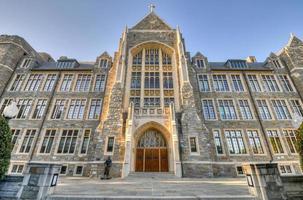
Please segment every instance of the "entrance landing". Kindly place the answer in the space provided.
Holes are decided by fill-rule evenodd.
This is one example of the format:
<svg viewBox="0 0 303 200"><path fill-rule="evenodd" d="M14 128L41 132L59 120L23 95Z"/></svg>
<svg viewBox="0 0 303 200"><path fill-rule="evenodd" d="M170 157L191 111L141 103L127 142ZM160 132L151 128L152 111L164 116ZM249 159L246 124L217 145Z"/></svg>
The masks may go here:
<svg viewBox="0 0 303 200"><path fill-rule="evenodd" d="M72 199L167 199L207 199L250 200L255 199L249 195L246 180L243 178L204 178L200 179L196 178L177 178L170 175L166 176L147 174L145 178L143 173L138 176L131 176L124 179L116 178L109 180L89 179L91 178L60 177L59 182L52 196L48 197L48 199L55 200L63 199L67 200Z"/></svg>

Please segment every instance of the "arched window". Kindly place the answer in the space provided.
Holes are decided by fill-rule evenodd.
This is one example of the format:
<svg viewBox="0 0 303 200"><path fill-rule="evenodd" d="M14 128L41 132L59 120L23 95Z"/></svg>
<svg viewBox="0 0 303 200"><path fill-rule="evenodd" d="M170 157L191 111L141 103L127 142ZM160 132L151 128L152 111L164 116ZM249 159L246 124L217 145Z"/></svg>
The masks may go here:
<svg viewBox="0 0 303 200"><path fill-rule="evenodd" d="M138 142L138 147L141 148L161 147L166 147L166 143L164 138L163 138L162 134L155 130L148 130L143 134Z"/></svg>

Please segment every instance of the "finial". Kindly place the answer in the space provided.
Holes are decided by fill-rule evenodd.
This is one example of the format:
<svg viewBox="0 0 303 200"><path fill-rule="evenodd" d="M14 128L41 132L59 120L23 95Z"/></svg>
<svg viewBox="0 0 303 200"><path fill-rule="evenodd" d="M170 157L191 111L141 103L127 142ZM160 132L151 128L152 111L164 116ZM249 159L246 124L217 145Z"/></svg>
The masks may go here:
<svg viewBox="0 0 303 200"><path fill-rule="evenodd" d="M291 32L290 35L292 37L294 37L294 33Z"/></svg>
<svg viewBox="0 0 303 200"><path fill-rule="evenodd" d="M151 13L154 11L155 7L155 5L153 4L151 4L147 7L149 7L150 14Z"/></svg>

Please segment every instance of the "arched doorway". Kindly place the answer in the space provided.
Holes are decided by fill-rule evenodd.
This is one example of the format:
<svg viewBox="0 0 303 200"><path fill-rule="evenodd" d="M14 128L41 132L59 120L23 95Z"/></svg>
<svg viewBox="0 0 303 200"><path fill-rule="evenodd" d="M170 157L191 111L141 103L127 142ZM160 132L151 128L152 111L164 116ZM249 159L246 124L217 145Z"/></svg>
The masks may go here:
<svg viewBox="0 0 303 200"><path fill-rule="evenodd" d="M154 129L150 129L143 133L143 134L139 139L137 143L136 154L136 171L139 172L167 172L168 170L168 158L167 145L165 140L160 132Z"/></svg>

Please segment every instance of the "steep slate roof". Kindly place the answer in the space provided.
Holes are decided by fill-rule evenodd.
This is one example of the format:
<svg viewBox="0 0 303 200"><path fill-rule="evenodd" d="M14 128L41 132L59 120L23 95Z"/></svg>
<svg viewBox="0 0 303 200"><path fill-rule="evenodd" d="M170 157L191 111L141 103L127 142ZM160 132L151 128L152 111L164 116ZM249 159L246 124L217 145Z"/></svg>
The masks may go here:
<svg viewBox="0 0 303 200"><path fill-rule="evenodd" d="M92 70L94 66L94 63L86 62L79 62L80 65L73 68L59 68L57 65L58 62L46 62L41 65L37 66L31 69L34 70L60 70L64 71L77 70Z"/></svg>
<svg viewBox="0 0 303 200"><path fill-rule="evenodd" d="M263 70L267 71L268 70L273 70L266 66L265 67L266 63L264 62L259 62L251 63L247 63L248 68L239 69L228 67L230 66L226 65L226 62L208 62L209 65L211 69L216 70Z"/></svg>
<svg viewBox="0 0 303 200"><path fill-rule="evenodd" d="M157 15L156 15L154 11L152 11L147 15L139 22L134 26L133 25L132 29L141 30L172 30L172 28L166 23Z"/></svg>

